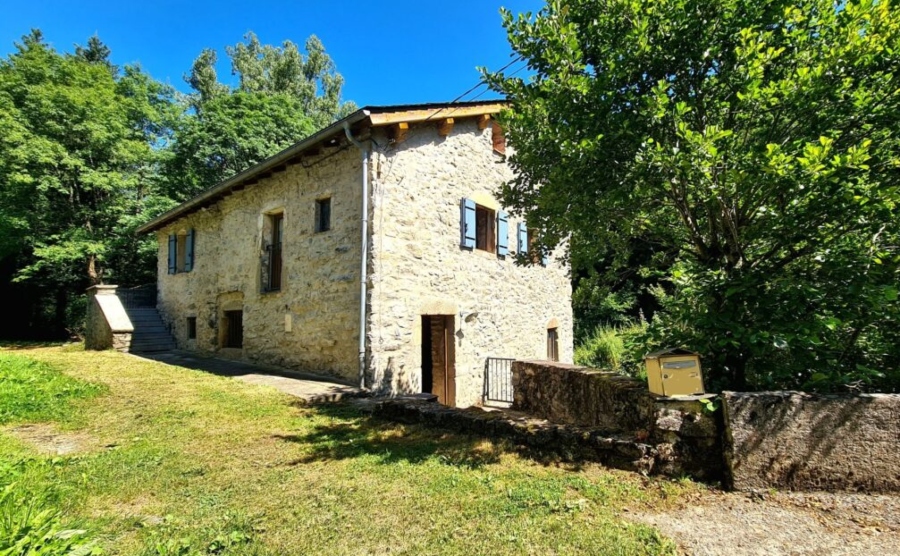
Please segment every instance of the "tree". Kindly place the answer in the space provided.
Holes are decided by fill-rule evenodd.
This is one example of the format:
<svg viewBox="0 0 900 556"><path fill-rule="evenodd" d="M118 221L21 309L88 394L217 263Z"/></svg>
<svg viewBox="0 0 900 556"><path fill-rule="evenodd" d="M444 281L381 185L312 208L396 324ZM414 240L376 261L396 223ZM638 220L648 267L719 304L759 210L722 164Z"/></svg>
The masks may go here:
<svg viewBox="0 0 900 556"><path fill-rule="evenodd" d="M674 258L656 295L663 308L651 324L651 340L659 344L679 343L703 352L713 387L900 388L898 281L900 222L897 218L900 123L900 12L888 1L659 0L650 4L636 0L552 0L536 17L503 15L510 43L535 74L531 79L486 73L492 87L508 96L513 108L503 116L517 178L502 189L503 201L528 217L530 225L543 228L545 248L570 238L573 257L609 244L624 250L613 263L629 261L628 244L637 239Z"/></svg>
<svg viewBox="0 0 900 556"><path fill-rule="evenodd" d="M166 204L155 196L157 145L166 134L172 105L172 91L132 66L121 72L108 61L109 49L95 37L74 55L62 55L44 42L40 31L33 31L16 46L16 51L0 62L0 223L0 259L16 281L28 287L34 298L34 312L47 312L40 304L49 298L56 326L72 325L77 316L67 317L70 295L109 277L146 276L141 270L108 265L114 259L129 258L139 249L132 233L134 220L150 204ZM142 268L153 268L145 259Z"/></svg>
<svg viewBox="0 0 900 556"><path fill-rule="evenodd" d="M194 62L190 74L184 78L195 91L189 98L189 110L176 129L171 158L167 166L171 193L174 198L185 199L212 185L257 163L353 111L356 105L341 102L342 78L319 40L313 35L306 42L306 57L292 41L285 41L281 47L262 45L253 33L247 33L245 42L225 48L232 64L232 73L238 76L238 85L232 88L219 82L215 68L217 53L206 48Z"/></svg>

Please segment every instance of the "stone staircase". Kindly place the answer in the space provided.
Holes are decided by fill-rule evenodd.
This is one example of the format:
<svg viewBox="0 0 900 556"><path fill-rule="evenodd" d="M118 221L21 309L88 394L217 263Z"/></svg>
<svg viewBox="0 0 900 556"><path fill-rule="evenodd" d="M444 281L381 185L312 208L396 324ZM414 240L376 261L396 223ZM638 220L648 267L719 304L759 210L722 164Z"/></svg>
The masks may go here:
<svg viewBox="0 0 900 556"><path fill-rule="evenodd" d="M176 345L168 329L161 318L156 308L157 291L155 284L150 284L133 288L122 288L115 291L134 328L131 338L129 351L138 353L161 352L176 350Z"/></svg>
<svg viewBox="0 0 900 556"><path fill-rule="evenodd" d="M130 351L135 353L170 351L176 349L175 342L161 318L156 308L150 307L130 307L126 306L125 309L134 327L131 342Z"/></svg>

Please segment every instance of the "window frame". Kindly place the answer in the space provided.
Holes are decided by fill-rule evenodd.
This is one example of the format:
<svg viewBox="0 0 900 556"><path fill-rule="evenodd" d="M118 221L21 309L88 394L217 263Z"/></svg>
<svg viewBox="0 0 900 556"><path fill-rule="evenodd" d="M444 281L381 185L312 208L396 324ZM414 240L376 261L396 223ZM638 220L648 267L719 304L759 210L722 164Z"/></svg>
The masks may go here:
<svg viewBox="0 0 900 556"><path fill-rule="evenodd" d="M195 264L195 243L196 233L193 227L186 231L182 230L168 234L167 249L167 263L168 267L167 272L170 275L189 273L193 271Z"/></svg>
<svg viewBox="0 0 900 556"><path fill-rule="evenodd" d="M329 231L332 229L331 215L332 211L332 199L330 196L324 198L316 199L315 204L315 212L314 233L321 233Z"/></svg>
<svg viewBox="0 0 900 556"><path fill-rule="evenodd" d="M281 291L284 285L283 276L284 271L283 242L285 216L283 211L270 213L266 215L268 227L268 242L265 246L266 258L266 272L264 277L265 281L263 289L265 293Z"/></svg>
<svg viewBox="0 0 900 556"><path fill-rule="evenodd" d="M475 206L475 244L474 249L496 254L497 250L497 211L476 203Z"/></svg>
<svg viewBox="0 0 900 556"><path fill-rule="evenodd" d="M559 362L559 336L558 327L547 328L547 360L555 362Z"/></svg>

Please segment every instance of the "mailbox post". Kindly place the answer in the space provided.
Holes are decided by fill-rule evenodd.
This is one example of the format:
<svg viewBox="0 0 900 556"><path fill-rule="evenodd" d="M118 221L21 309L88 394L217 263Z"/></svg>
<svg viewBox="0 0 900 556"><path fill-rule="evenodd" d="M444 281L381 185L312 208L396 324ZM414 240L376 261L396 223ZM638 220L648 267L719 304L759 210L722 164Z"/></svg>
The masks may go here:
<svg viewBox="0 0 900 556"><path fill-rule="evenodd" d="M646 355L645 360L649 389L652 394L669 397L695 395L704 393L704 389L699 354L679 348L655 351Z"/></svg>

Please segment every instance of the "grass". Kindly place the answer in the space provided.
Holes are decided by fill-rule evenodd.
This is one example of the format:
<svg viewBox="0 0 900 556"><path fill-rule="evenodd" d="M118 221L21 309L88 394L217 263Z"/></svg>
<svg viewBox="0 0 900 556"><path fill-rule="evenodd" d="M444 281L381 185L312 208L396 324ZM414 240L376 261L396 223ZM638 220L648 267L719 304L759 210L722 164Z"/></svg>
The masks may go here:
<svg viewBox="0 0 900 556"><path fill-rule="evenodd" d="M674 554L675 546L649 527L622 519L623 507L636 511L669 504L692 487L587 465L578 468L541 464L519 456L505 444L468 436L378 421L361 415L351 406L333 405L304 408L274 390L111 352L87 352L57 347L38 347L15 352L33 361L31 368L55 381L72 381L51 389L32 380L20 393L33 391L78 393L68 397L49 396L66 407L19 414L34 419L54 418L53 428L86 438L83 450L63 456L41 455L32 444L6 430L0 437L0 478L7 474L41 495L69 526L86 529L108 554L150 555L413 554ZM3 407L20 405L3 397Z"/></svg>
<svg viewBox="0 0 900 556"><path fill-rule="evenodd" d="M63 418L69 409L69 400L93 397L103 389L97 385L74 379L61 373L47 364L17 354L0 352L0 424L21 421L46 421Z"/></svg>

